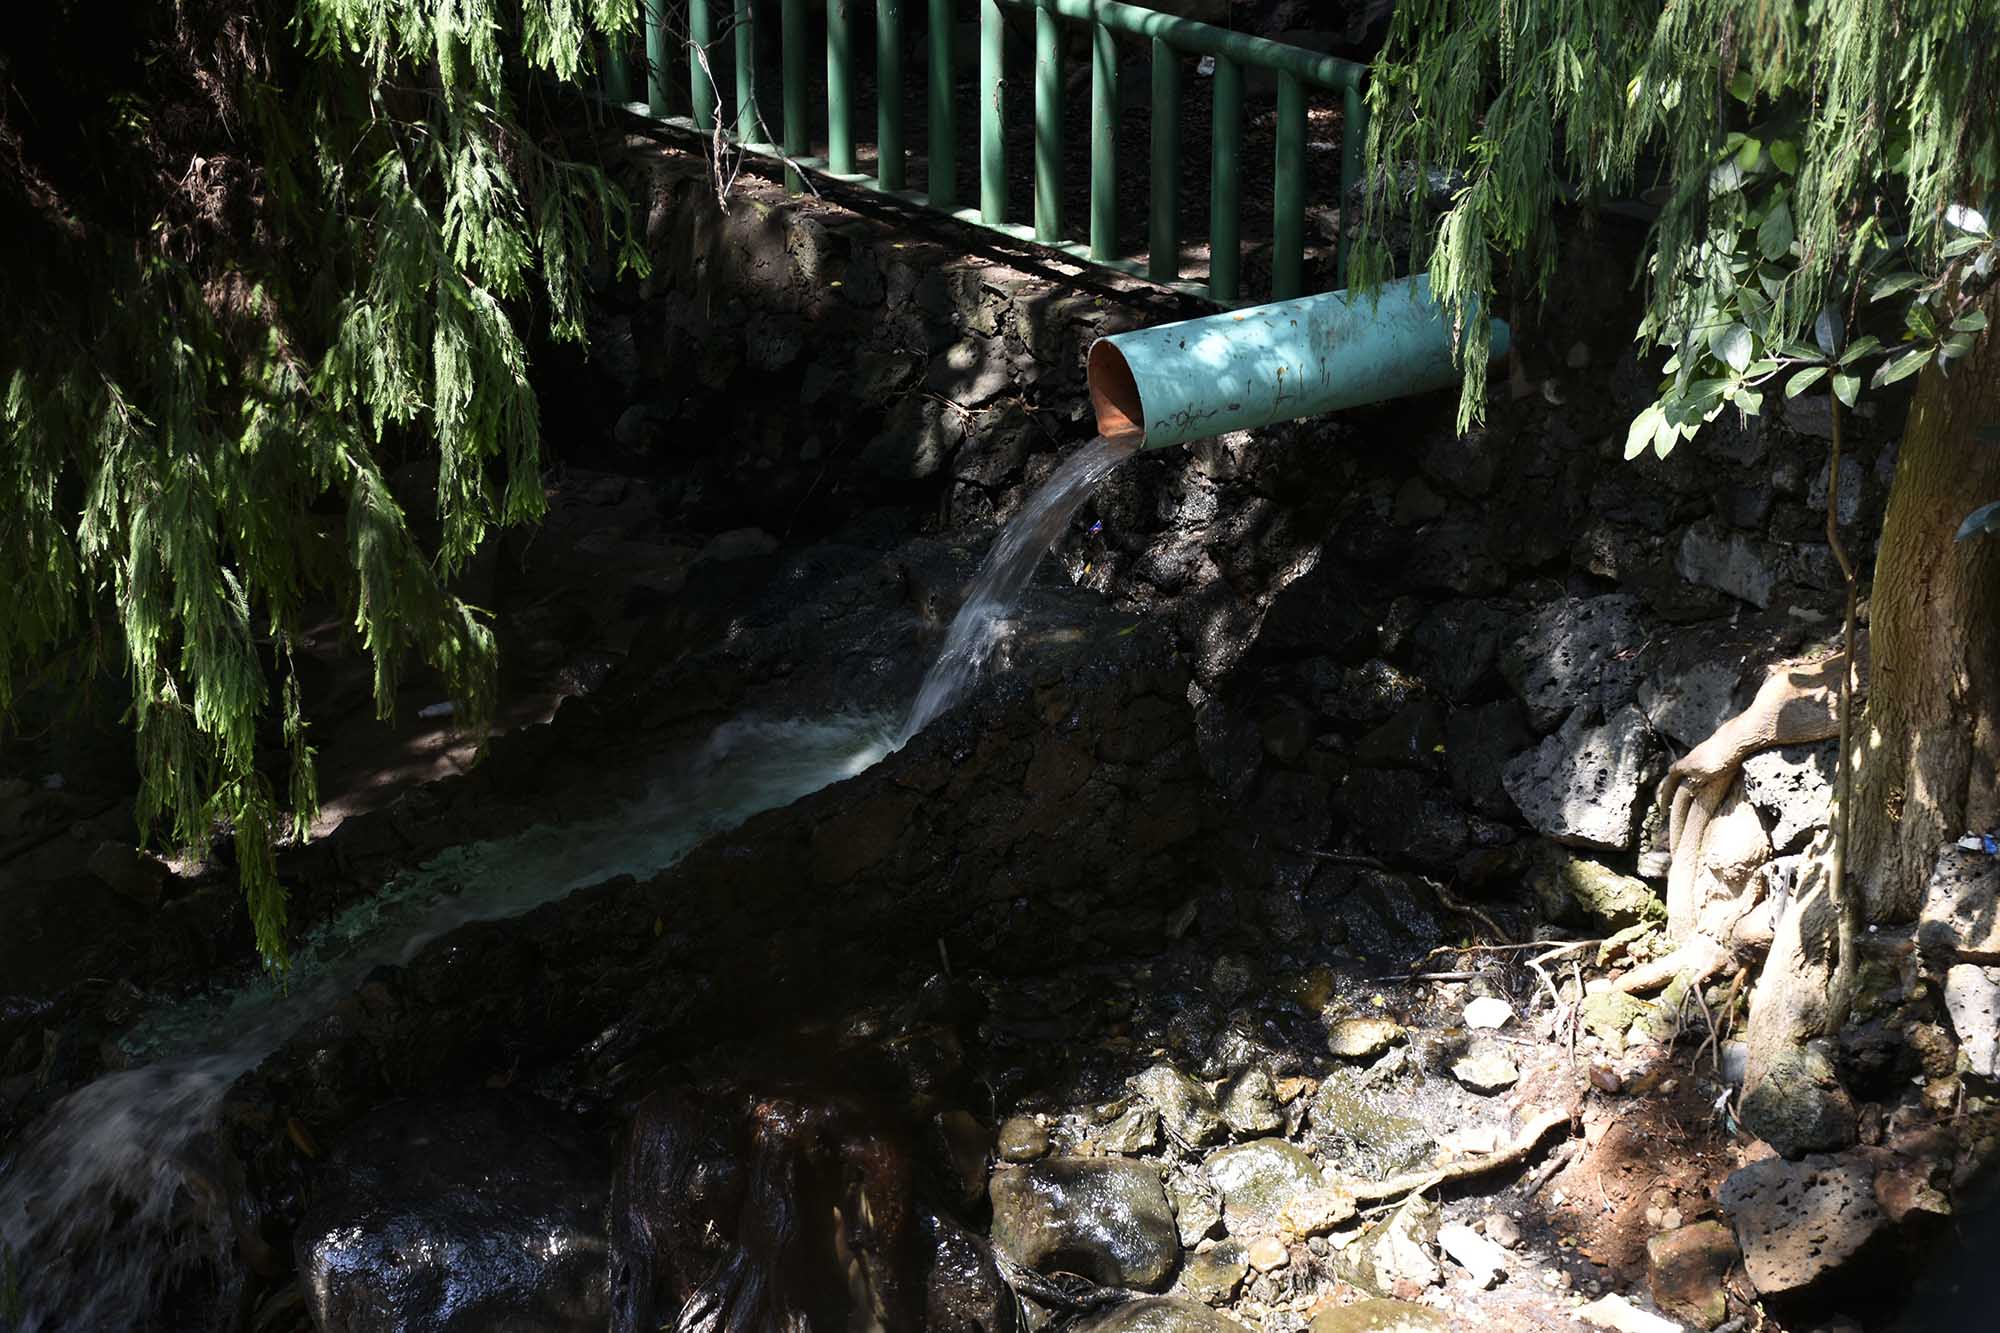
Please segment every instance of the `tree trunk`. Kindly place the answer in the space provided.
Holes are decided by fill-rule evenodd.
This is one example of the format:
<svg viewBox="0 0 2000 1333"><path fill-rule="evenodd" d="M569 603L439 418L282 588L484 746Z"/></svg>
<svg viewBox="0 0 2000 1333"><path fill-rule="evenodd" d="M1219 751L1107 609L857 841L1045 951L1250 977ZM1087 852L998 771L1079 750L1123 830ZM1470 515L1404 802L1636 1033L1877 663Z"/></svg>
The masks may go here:
<svg viewBox="0 0 2000 1333"><path fill-rule="evenodd" d="M1902 442L1877 558L1871 598L1871 675L1866 712L1855 734L1850 880L1861 891L1869 920L1900 923L1914 918L1940 847L1972 828L1988 830L2000 819L2000 537L1953 541L1956 528L1971 510L2000 497L2000 442L1988 433L2000 429L2000 285L1980 301L1993 329L1945 377L1934 364L1923 370Z"/></svg>

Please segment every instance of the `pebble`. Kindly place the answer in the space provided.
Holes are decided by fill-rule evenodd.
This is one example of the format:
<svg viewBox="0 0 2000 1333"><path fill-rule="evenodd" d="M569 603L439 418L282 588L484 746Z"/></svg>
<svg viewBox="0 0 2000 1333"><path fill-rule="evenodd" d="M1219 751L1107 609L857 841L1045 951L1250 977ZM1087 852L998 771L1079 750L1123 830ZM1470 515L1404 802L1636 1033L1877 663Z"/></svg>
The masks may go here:
<svg viewBox="0 0 2000 1333"><path fill-rule="evenodd" d="M1498 1213L1488 1215L1484 1220L1484 1230L1486 1236L1504 1249L1512 1250L1520 1244L1522 1236L1519 1224L1511 1217Z"/></svg>
<svg viewBox="0 0 2000 1333"><path fill-rule="evenodd" d="M1023 1163L1036 1160L1046 1155L1050 1147L1050 1140L1046 1129L1031 1117L1017 1116L1005 1121L999 1129L997 1145L999 1155L1004 1162Z"/></svg>
<svg viewBox="0 0 2000 1333"><path fill-rule="evenodd" d="M1269 1272L1286 1266L1289 1262L1289 1254L1283 1242L1274 1236L1265 1236L1251 1243L1247 1251L1247 1257L1251 1266L1262 1272Z"/></svg>
<svg viewBox="0 0 2000 1333"><path fill-rule="evenodd" d="M1476 999L1467 1004L1464 1010L1464 1018L1467 1026L1476 1029L1499 1029L1512 1019L1513 1011L1506 1001L1490 996Z"/></svg>
<svg viewBox="0 0 2000 1333"><path fill-rule="evenodd" d="M1340 1020L1329 1028L1328 1048L1332 1055L1349 1059L1366 1059L1379 1055L1404 1036L1403 1026L1391 1019L1363 1017Z"/></svg>

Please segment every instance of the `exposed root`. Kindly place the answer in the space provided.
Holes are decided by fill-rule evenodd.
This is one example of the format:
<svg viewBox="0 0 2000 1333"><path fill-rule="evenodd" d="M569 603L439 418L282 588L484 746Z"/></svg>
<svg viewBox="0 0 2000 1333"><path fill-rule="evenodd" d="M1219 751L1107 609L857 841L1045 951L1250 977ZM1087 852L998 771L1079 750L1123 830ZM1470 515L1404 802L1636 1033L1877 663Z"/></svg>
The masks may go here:
<svg viewBox="0 0 2000 1333"><path fill-rule="evenodd" d="M1512 1142L1490 1154L1426 1171L1406 1173L1378 1182L1359 1181L1342 1183L1337 1187L1350 1194L1357 1204L1370 1204L1394 1200L1521 1163L1531 1156L1550 1132L1559 1126L1569 1126L1574 1118L1568 1109L1545 1111L1528 1122Z"/></svg>
<svg viewBox="0 0 2000 1333"><path fill-rule="evenodd" d="M1616 990L1630 994L1645 994L1662 989L1684 975L1691 985L1698 987L1720 973L1733 957L1729 950L1706 934L1697 933L1687 938L1675 951L1666 956L1635 968L1621 976L1615 983Z"/></svg>

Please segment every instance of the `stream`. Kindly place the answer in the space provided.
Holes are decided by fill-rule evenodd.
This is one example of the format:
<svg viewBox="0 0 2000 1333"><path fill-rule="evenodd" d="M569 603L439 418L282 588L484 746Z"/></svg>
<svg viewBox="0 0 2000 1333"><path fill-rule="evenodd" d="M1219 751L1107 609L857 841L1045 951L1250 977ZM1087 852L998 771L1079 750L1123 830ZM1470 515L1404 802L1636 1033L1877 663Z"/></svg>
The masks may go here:
<svg viewBox="0 0 2000 1333"><path fill-rule="evenodd" d="M196 1263L235 1264L212 1139L217 1110L228 1088L382 965L406 962L437 937L468 923L512 917L614 875L651 876L672 865L702 840L870 768L968 695L985 668L1036 565L1104 476L1135 451L1131 443L1098 439L1070 454L996 538L904 716L857 714L802 719L751 715L726 722L691 752L665 757L646 795L604 819L531 828L513 837L451 848L315 930L296 946L290 971L281 981L261 974L230 993L159 1004L120 1039L120 1046L139 1065L100 1077L64 1098L0 1160L0 1328L29 1333L135 1327Z"/></svg>

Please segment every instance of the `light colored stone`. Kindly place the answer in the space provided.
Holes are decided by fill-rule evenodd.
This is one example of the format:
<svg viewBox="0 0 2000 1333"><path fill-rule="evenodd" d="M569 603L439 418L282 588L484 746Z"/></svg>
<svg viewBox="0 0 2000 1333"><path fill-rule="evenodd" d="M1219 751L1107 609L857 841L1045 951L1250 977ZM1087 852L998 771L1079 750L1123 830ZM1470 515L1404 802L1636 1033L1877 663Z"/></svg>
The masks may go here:
<svg viewBox="0 0 2000 1333"><path fill-rule="evenodd" d="M1705 661L1677 670L1666 670L1640 683L1637 702L1653 727L1687 749L1703 742L1737 710L1734 699L1742 668L1727 661Z"/></svg>
<svg viewBox="0 0 2000 1333"><path fill-rule="evenodd" d="M1835 1156L1810 1155L1798 1163L1770 1157L1738 1169L1727 1178L1718 1193L1721 1206L1731 1219L1749 1279L1762 1296L1776 1296L1805 1289L1862 1253L1889 1225L1874 1195L1872 1164L1859 1154Z"/></svg>
<svg viewBox="0 0 2000 1333"><path fill-rule="evenodd" d="M1727 1301L1721 1282L1740 1255L1735 1238L1729 1226L1715 1220L1672 1228L1652 1237L1647 1244L1648 1287L1656 1304L1664 1311L1706 1330L1714 1327L1727 1317Z"/></svg>
<svg viewBox="0 0 2000 1333"><path fill-rule="evenodd" d="M1272 1272L1289 1264L1289 1254L1283 1241L1275 1236L1263 1236L1251 1243L1247 1249L1248 1263L1261 1272Z"/></svg>
<svg viewBox="0 0 2000 1333"><path fill-rule="evenodd" d="M1244 1071L1225 1090L1221 1098L1220 1113L1224 1121L1239 1137L1269 1134L1282 1128L1284 1123L1275 1086L1269 1072L1259 1064Z"/></svg>
<svg viewBox="0 0 2000 1333"><path fill-rule="evenodd" d="M1769 607L1777 580L1777 551L1770 543L1727 530L1711 517L1689 527L1683 535L1676 562L1677 571L1690 582L1713 588L1764 609Z"/></svg>
<svg viewBox="0 0 2000 1333"><path fill-rule="evenodd" d="M1506 1214L1494 1213L1487 1216L1484 1220L1485 1235L1503 1249L1512 1250L1520 1244L1522 1237L1521 1229L1517 1221Z"/></svg>
<svg viewBox="0 0 2000 1333"><path fill-rule="evenodd" d="M1504 1049L1490 1042L1476 1045L1452 1065L1451 1073L1462 1085L1477 1093L1489 1095L1505 1090L1519 1080L1519 1071Z"/></svg>
<svg viewBox="0 0 2000 1333"><path fill-rule="evenodd" d="M1335 1255L1335 1269L1340 1276L1359 1289L1379 1296L1393 1293L1398 1283L1406 1282L1420 1288L1438 1284L1443 1276L1432 1250L1440 1223L1438 1206L1416 1194Z"/></svg>
<svg viewBox="0 0 2000 1333"><path fill-rule="evenodd" d="M1322 1187L1320 1169L1304 1151L1282 1139L1268 1138L1211 1153L1204 1165L1204 1172L1221 1198L1225 1222L1233 1236L1274 1231L1288 1206Z"/></svg>
<svg viewBox="0 0 2000 1333"><path fill-rule="evenodd" d="M1226 1240L1209 1249L1188 1256L1183 1264L1181 1285L1188 1295L1209 1305L1222 1305L1234 1297L1248 1271L1249 1261L1246 1246L1234 1240Z"/></svg>
<svg viewBox="0 0 2000 1333"><path fill-rule="evenodd" d="M1134 1078L1132 1087L1157 1109L1162 1125L1176 1140L1196 1147L1221 1137L1222 1121L1213 1098L1201 1084L1166 1063L1151 1067Z"/></svg>
<svg viewBox="0 0 2000 1333"><path fill-rule="evenodd" d="M1637 1307L1623 1296L1613 1293L1578 1307L1575 1312L1578 1318L1590 1324L1620 1333L1683 1333L1681 1324Z"/></svg>
<svg viewBox="0 0 2000 1333"><path fill-rule="evenodd" d="M1635 705L1619 708L1602 725L1592 725L1587 708L1579 707L1557 732L1534 749L1505 764L1501 783L1529 823L1541 834L1563 844L1605 850L1627 850L1633 847L1642 785L1649 772L1656 745L1644 717Z"/></svg>
<svg viewBox="0 0 2000 1333"><path fill-rule="evenodd" d="M1462 1224L1448 1223L1439 1227L1438 1242L1443 1251L1467 1271L1482 1288L1490 1288L1506 1276L1509 1268L1506 1253L1499 1245Z"/></svg>
<svg viewBox="0 0 2000 1333"><path fill-rule="evenodd" d="M1986 1079L2000 1078L2000 967L1961 964L1948 969L1944 996L1953 1031L1959 1042L1961 1055L1971 1073Z"/></svg>
<svg viewBox="0 0 2000 1333"><path fill-rule="evenodd" d="M1772 847L1780 853L1792 850L1827 822L1831 792L1837 768L1837 741L1816 744L1785 746L1751 755L1741 766L1745 798L1770 820L1769 836Z"/></svg>
<svg viewBox="0 0 2000 1333"><path fill-rule="evenodd" d="M1338 1020L1329 1027L1328 1050L1335 1056L1350 1059L1372 1059L1403 1038L1405 1031L1401 1024L1386 1018L1363 1017Z"/></svg>
<svg viewBox="0 0 2000 1333"><path fill-rule="evenodd" d="M1441 1312L1407 1301L1383 1298L1370 1298L1348 1305L1326 1309L1315 1316L1307 1333L1449 1333L1451 1322Z"/></svg>
<svg viewBox="0 0 2000 1333"><path fill-rule="evenodd" d="M1198 1179L1175 1178L1167 1181L1166 1191L1175 1214L1177 1231L1183 1245L1192 1247L1212 1232L1222 1221L1221 1199Z"/></svg>
<svg viewBox="0 0 2000 1333"><path fill-rule="evenodd" d="M1952 846L1942 849L1926 890L1918 925L1918 945L1935 965L1970 962L2000 965L2000 858Z"/></svg>
<svg viewBox="0 0 2000 1333"><path fill-rule="evenodd" d="M1485 995L1472 1001L1465 1007L1464 1018L1467 1026L1474 1029L1498 1030L1514 1017L1511 1007L1505 1000Z"/></svg>

